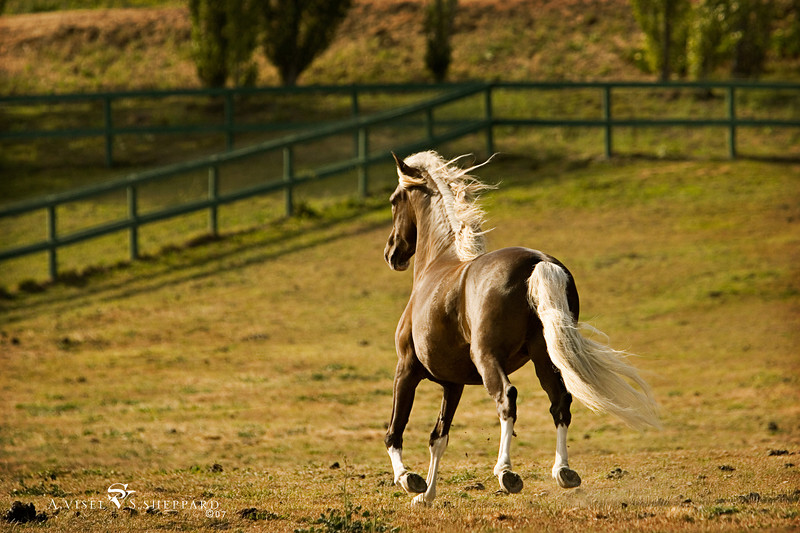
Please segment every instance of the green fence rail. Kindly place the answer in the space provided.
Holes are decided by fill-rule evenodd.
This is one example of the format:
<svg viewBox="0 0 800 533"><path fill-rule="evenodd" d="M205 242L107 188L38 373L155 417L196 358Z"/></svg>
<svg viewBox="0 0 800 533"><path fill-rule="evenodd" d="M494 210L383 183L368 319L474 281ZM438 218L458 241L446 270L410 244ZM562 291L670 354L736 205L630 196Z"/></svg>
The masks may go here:
<svg viewBox="0 0 800 533"><path fill-rule="evenodd" d="M238 114L242 99L257 96L265 97L339 95L350 98L350 118L361 114L361 102L365 95L397 93L445 93L474 84L373 84L369 85L319 86L284 88L280 87L138 91L80 94L0 96L0 117L7 115L0 127L0 141L30 141L38 139L76 138L91 137L104 139L106 166L113 167L115 139L125 135L222 134L225 139L225 149L232 151L237 134L296 130L319 126L318 122L311 124L295 121L265 122L249 122ZM621 127L649 128L656 127L720 127L728 130L728 150L731 157L737 157L736 129L743 127L763 126L776 127L796 127L798 118L790 119L742 118L737 111L737 93L756 90L800 92L800 83L767 83L740 81L724 82L547 82L495 83L485 84L489 114L486 118L492 121L493 126L563 127L591 127L605 130L605 155L613 156L613 129ZM615 94L627 89L641 91L686 89L700 91L725 91L726 107L724 116L713 118L684 117L680 118L619 117L615 111ZM578 89L597 90L601 111L596 117L576 119L562 116L552 118L491 116L492 90L534 91L566 91ZM222 101L221 113L216 121L205 123L118 125L115 120L115 111L125 101L163 100L170 98L191 98L218 99ZM102 124L93 127L29 129L13 120L13 110L22 106L76 105L82 102L102 104Z"/></svg>
<svg viewBox="0 0 800 533"><path fill-rule="evenodd" d="M681 127L696 128L714 127L727 129L729 158L738 157L737 140L737 129L744 127L761 127L794 128L800 127L800 83L766 83L742 81L723 82L591 82L515 83L496 83L487 88L487 94L497 89L510 89L518 91L544 90L553 91L588 89L600 91L601 103L601 117L573 119L560 117L546 119L532 118L488 117L494 126L563 127L581 127L600 128L604 130L604 155L609 158L614 155L613 129L622 127L649 128ZM725 116L716 118L679 117L657 118L617 117L614 111L615 107L614 93L627 89L642 92L660 90L674 91L684 89L695 91L699 95L706 95L715 90L725 91ZM787 119L741 117L737 113L737 94L745 91L786 91L791 93L798 108L797 116ZM487 95L487 100L491 106L492 97Z"/></svg>
<svg viewBox="0 0 800 533"><path fill-rule="evenodd" d="M282 132L320 126L318 122L310 124L299 121L270 121L252 122L238 115L245 99L255 97L279 98L289 96L313 97L337 95L349 98L349 117L357 117L363 112L361 102L364 96L374 94L450 92L454 87L450 85L411 84L366 84L356 85L282 87L256 87L143 91L134 91L45 95L0 96L0 111L11 115L14 109L20 109L26 106L74 106L84 103L101 106L102 120L94 120L97 124L91 127L54 127L46 129L26 128L23 121L6 120L5 126L0 128L0 141L31 141L37 139L103 138L104 142L106 166L113 167L115 162L115 139L127 135L224 134L226 150L233 150L237 134L272 132ZM198 98L207 101L219 100L221 104L219 117L206 122L194 123L190 122L173 124L119 125L115 117L125 101L138 102L173 99L186 100Z"/></svg>
<svg viewBox="0 0 800 533"><path fill-rule="evenodd" d="M208 230L215 236L218 232L218 208L223 205L259 195L284 191L286 215L292 215L294 208L293 190L301 184L330 177L346 171L358 170L358 193L366 195L369 189L369 166L387 159L388 149L372 150L370 144L370 128L411 122L421 115L425 133L415 141L393 145L393 149L401 153L423 149L478 133L485 134L487 153L495 152L495 130L502 127L527 128L568 127L597 128L604 132L604 153L608 158L614 155L614 128L715 127L727 130L729 157L737 157L737 129L744 127L800 128L800 117L778 118L741 117L737 115L737 92L745 90L785 91L800 102L800 84L731 82L707 83L654 83L621 82L617 83L478 83L472 84L371 86L297 89L302 92L319 91L349 93L353 99L353 117L263 143L149 171L132 174L119 180L0 208L0 218L45 211L47 232L45 240L0 250L0 262L47 251L50 278L58 278L58 248L123 231L128 232L130 259L139 258L139 228L143 225L203 210L208 211ZM615 94L626 91L685 90L725 92L725 116L709 118L684 117L640 118L616 112ZM512 92L559 91L588 90L596 93L598 114L594 117L524 117L497 95ZM121 190L127 191L127 218L66 234L60 233L57 208L61 205ZM138 190L144 184L205 169L209 173L206 198L143 213L138 208ZM282 153L282 179L263 183L222 194L219 190L219 170L222 165L275 151ZM295 172L295 147L343 134L352 134L355 140L352 157L304 172ZM436 91L443 94L418 103L366 116L358 116L358 95L366 91ZM0 139L29 139L44 136L100 135L106 137L107 152L114 136L132 131L113 127L107 118L106 128L99 130L74 130L3 132ZM157 95L222 95L226 100L224 124L213 126L213 131L224 132L229 139L246 127L231 120L236 90L214 91L163 91ZM436 112L453 104L465 106L471 113L470 118L436 118ZM143 93L117 93L96 95L70 95L52 98L66 99L99 98L106 102ZM0 99L0 105L36 99L46 102L52 97L8 97ZM179 126L160 130L148 128L147 133L173 133L183 131ZM466 99L478 99L478 103L465 104Z"/></svg>
<svg viewBox="0 0 800 533"><path fill-rule="evenodd" d="M485 85L462 86L444 95L416 104L364 117L358 117L286 137L188 162L133 174L122 179L12 205L0 210L0 218L44 210L46 214L47 239L41 241L0 251L0 261L46 251L49 258L49 274L52 280L58 277L58 248L122 231L128 231L131 260L139 257L139 228L143 225L207 209L209 218L209 232L214 235L218 234L217 210L222 205L252 197L282 190L285 195L285 208L287 216L291 216L294 210L293 189L306 182L323 179L353 169L358 170L358 192L365 196L368 192L368 166L388 158L388 152L369 151L369 128L389 123L423 112L429 121L426 138L397 148L402 151L413 151L486 130L489 125L484 119L452 123L443 131L437 132L433 122L436 109L484 92ZM128 213L127 218L62 235L58 230L57 209L60 205L102 195L117 190L125 190L127 194ZM140 213L138 209L138 191L141 186L162 179L189 173L203 169L208 171L208 198L184 203L148 213ZM283 158L282 181L270 181L224 194L219 193L218 176L219 166L274 151L281 151ZM294 173L294 150L296 146L347 133L355 133L358 137L356 152L352 158L302 173Z"/></svg>

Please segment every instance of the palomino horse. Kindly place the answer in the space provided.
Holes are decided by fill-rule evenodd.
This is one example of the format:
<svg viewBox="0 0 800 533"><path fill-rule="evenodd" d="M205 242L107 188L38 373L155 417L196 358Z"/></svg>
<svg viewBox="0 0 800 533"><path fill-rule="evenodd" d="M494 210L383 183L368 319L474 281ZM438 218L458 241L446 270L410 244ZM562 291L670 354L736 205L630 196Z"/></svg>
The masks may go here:
<svg viewBox="0 0 800 533"><path fill-rule="evenodd" d="M481 228L483 213L476 203L477 194L488 187L466 174L476 168L462 169L431 151L414 154L402 161L395 157L400 184L391 196L393 227L385 248L385 259L393 270L406 270L416 253L412 294L399 322L395 337L398 360L393 389L393 411L385 440L396 483L415 496L413 503L431 503L435 497L438 466L448 443L450 426L465 385L483 384L496 404L501 426L500 450L494 471L502 490L515 494L523 488L522 478L512 471L510 452L516 414L517 391L507 376L532 360L538 377L551 402L550 410L556 427L556 452L552 475L561 487L572 488L581 485L579 474L569 468L567 453L567 429L571 421L570 405L573 395L594 411L611 412L633 427L659 424L654 401L648 387L635 370L624 361L626 354L582 336L578 328L579 300L573 276L558 260L541 252L524 248L507 248L487 253ZM426 479L408 470L402 459L403 432L407 424L418 384L424 379L432 380L443 387L442 409L430 437L430 465Z"/></svg>

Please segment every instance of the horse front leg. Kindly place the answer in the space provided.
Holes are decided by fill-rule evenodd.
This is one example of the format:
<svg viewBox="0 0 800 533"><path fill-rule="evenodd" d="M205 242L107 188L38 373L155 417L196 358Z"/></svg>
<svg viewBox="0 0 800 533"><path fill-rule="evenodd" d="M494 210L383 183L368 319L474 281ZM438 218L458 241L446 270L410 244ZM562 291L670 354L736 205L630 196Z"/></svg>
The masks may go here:
<svg viewBox="0 0 800 533"><path fill-rule="evenodd" d="M430 463L426 480L427 490L414 498L413 504L430 504L436 498L436 486L440 462L449 442L449 432L454 415L462 395L464 386L459 384L443 384L443 396L441 409L439 417L430 437Z"/></svg>
<svg viewBox="0 0 800 533"><path fill-rule="evenodd" d="M428 487L426 481L419 475L410 471L403 462L402 457L403 433L407 424L414 400L416 389L422 378L419 372L415 371L412 364L401 358L398 364L394 379L392 416L384 442L391 461L395 484L401 486L407 493L414 494L425 493Z"/></svg>

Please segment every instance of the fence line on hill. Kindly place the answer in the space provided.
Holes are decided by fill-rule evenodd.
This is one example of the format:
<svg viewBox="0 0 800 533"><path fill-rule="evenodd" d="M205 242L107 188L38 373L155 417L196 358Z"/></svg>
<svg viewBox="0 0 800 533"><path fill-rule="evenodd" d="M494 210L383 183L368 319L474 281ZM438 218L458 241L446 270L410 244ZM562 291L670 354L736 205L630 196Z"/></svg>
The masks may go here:
<svg viewBox="0 0 800 533"><path fill-rule="evenodd" d="M19 216L39 211L45 213L46 239L0 250L0 262L42 252L48 253L48 271L51 279L58 279L58 250L62 247L123 231L128 233L130 259L139 258L139 228L144 225L203 210L208 211L208 229L213 236L218 234L218 207L250 197L283 191L286 215L291 216L295 205L293 190L301 184L357 169L358 194L365 195L369 192L369 166L386 159L389 149L371 149L370 129L403 122L422 127L424 132L412 141L392 144L394 150L403 153L426 148L479 133L485 134L487 153L494 153L496 128L537 128L560 127L597 128L603 131L605 157L614 156L614 128L714 127L727 129L729 157L737 158L737 129L748 127L800 128L800 118L765 118L741 117L737 112L737 90L788 91L796 98L800 95L800 84L736 82L699 83L695 82L652 83L648 82L613 82L501 83L497 82L435 85L384 85L293 88L293 94L325 93L350 95L352 116L280 138L233 150L234 137L237 133L289 126L236 123L234 108L237 97L247 94L286 94L286 89L235 89L132 92L64 95L0 97L0 109L18 104L68 102L90 99L104 102L104 128L40 130L12 130L0 132L0 140L27 140L48 137L105 137L107 164L112 165L114 137L124 134L171 134L207 131L225 134L228 151L191 161L133 174L117 180L19 203L0 208L0 218ZM125 98L163 98L181 95L223 97L225 102L223 123L206 125L115 127L111 118L113 102ZM724 90L726 97L725 116L708 118L686 117L646 118L616 115L614 92L666 90ZM587 90L600 92L599 117L563 117L510 116L497 101L500 92ZM125 218L65 234L59 231L59 206L119 190L126 190L127 214ZM145 184L205 169L208 173L207 197L144 213L138 207L139 188ZM282 155L282 178L220 194L218 175L221 166L278 150ZM342 134L353 134L353 156L304 172L295 172L295 148ZM371 92L438 92L434 97L395 109L362 116L359 109L359 96ZM436 112L453 105L465 106L474 116L467 118L436 118ZM472 98L481 100L478 104L465 102Z"/></svg>

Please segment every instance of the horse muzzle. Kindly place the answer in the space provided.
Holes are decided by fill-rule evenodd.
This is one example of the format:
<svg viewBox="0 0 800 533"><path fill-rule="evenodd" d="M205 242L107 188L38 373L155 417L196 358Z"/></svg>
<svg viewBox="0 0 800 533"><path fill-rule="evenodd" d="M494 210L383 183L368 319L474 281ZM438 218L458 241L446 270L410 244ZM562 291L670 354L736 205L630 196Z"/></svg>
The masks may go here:
<svg viewBox="0 0 800 533"><path fill-rule="evenodd" d="M398 240L391 238L390 239L386 246L384 253L384 259L391 269L397 271L403 271L407 270L410 264L410 260L413 253L404 253L398 245Z"/></svg>

